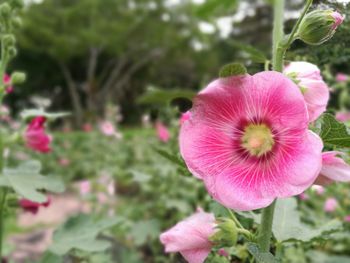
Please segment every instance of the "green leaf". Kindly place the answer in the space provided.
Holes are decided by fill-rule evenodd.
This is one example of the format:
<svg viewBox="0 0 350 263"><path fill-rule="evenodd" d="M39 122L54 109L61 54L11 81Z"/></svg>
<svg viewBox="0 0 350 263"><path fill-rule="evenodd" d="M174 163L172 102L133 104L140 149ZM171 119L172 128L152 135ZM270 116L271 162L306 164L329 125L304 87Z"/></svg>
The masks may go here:
<svg viewBox="0 0 350 263"><path fill-rule="evenodd" d="M252 254L258 263L278 263L279 261L269 252L261 252L257 244L253 243L248 243L247 247L249 252Z"/></svg>
<svg viewBox="0 0 350 263"><path fill-rule="evenodd" d="M28 161L23 163L16 168L5 168L3 172L3 176L0 177L0 186L4 186L11 187L19 194L25 198L35 202L46 202L47 196L39 191L44 190L51 192L58 193L64 192L64 184L59 178L51 176L44 176L40 174L41 166L40 162L36 161Z"/></svg>
<svg viewBox="0 0 350 263"><path fill-rule="evenodd" d="M138 246L143 244L150 239L157 239L160 233L160 225L159 221L155 219L151 219L151 220L140 221L134 224L130 233L130 234L133 238L136 245L138 245Z"/></svg>
<svg viewBox="0 0 350 263"><path fill-rule="evenodd" d="M317 228L313 228L301 222L299 213L297 209L297 203L295 198L290 198L286 199L277 199L272 229L275 237L279 242L293 241L297 241L308 242L314 239L322 238L322 236L331 233L340 229L342 225L338 220L333 220Z"/></svg>
<svg viewBox="0 0 350 263"><path fill-rule="evenodd" d="M320 136L325 144L327 144L340 147L350 147L350 136L346 126L342 123L338 122L333 115L327 113L322 115L321 122L321 129Z"/></svg>
<svg viewBox="0 0 350 263"><path fill-rule="evenodd" d="M219 77L222 78L224 78L234 76L245 75L247 72L247 70L242 64L238 63L229 63L231 64L224 65L221 69L219 73Z"/></svg>
<svg viewBox="0 0 350 263"><path fill-rule="evenodd" d="M114 217L103 219L96 221L89 215L80 214L70 218L61 226L54 232L53 238L53 242L49 249L52 252L58 255L64 255L71 251L72 249L76 249L88 252L98 252L106 250L110 246L110 242L105 240L101 240L97 239L98 234L102 231L107 229L115 225L122 223L124 219Z"/></svg>
<svg viewBox="0 0 350 263"><path fill-rule="evenodd" d="M63 261L62 257L61 257L57 255L52 253L52 252L49 251L45 253L42 258L38 263L63 263Z"/></svg>
<svg viewBox="0 0 350 263"><path fill-rule="evenodd" d="M335 255L329 255L323 252L322 252L314 250L309 252L308 251L307 255L310 260L310 262L315 263L346 263L350 262L350 258L349 256Z"/></svg>
<svg viewBox="0 0 350 263"><path fill-rule="evenodd" d="M237 7L238 1L234 0L206 0L203 4L199 5L196 11L196 15L201 18L204 19L209 19L222 16L231 15L235 11Z"/></svg>
<svg viewBox="0 0 350 263"><path fill-rule="evenodd" d="M189 90L182 89L162 90L157 88L151 87L146 92L146 93L139 97L137 101L140 104L164 105L169 105L171 101L177 98L185 98L190 100L194 99L193 98L197 93L197 92Z"/></svg>
<svg viewBox="0 0 350 263"><path fill-rule="evenodd" d="M252 46L245 43L233 42L232 45L236 48L240 50L247 55L249 59L256 63L265 63L268 59L263 52L259 50Z"/></svg>
<svg viewBox="0 0 350 263"><path fill-rule="evenodd" d="M39 116L43 116L47 118L48 119L52 119L52 120L70 115L70 113L68 112L49 113L46 112L42 109L28 109L30 110L25 110L21 112L21 117L25 120L33 118Z"/></svg>

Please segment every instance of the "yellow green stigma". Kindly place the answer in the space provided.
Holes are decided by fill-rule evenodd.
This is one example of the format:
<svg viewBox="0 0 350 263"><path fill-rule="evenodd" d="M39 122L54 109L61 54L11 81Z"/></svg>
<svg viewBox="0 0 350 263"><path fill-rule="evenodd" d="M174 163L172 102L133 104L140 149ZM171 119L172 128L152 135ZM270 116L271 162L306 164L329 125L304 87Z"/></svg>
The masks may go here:
<svg viewBox="0 0 350 263"><path fill-rule="evenodd" d="M244 134L241 140L241 146L247 150L251 155L255 156L260 157L265 154L272 150L273 146L275 142L273 136L273 135L269 127L264 124L252 124L247 126L244 130Z"/></svg>

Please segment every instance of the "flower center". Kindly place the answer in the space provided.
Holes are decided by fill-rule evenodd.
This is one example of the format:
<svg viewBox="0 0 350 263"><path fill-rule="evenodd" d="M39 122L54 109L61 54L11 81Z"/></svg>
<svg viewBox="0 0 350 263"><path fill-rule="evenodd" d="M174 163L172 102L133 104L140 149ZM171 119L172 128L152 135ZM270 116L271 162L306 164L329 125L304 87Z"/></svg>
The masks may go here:
<svg viewBox="0 0 350 263"><path fill-rule="evenodd" d="M251 124L247 126L246 126L244 130L244 133L241 139L241 146L248 151L251 155L259 157L263 155L272 150L273 146L275 142L273 136L273 135L269 127L264 124Z"/></svg>

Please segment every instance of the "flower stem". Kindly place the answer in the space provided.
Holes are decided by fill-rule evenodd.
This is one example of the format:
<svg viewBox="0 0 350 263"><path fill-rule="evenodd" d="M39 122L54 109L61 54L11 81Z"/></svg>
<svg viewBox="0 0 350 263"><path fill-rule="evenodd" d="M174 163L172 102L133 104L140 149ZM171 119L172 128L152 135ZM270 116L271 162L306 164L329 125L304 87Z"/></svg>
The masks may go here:
<svg viewBox="0 0 350 263"><path fill-rule="evenodd" d="M6 188L0 188L0 261L2 258L2 247L3 241L4 219L5 221L4 215L4 211L6 202L7 190ZM4 146L3 141L3 134L0 134L0 171L4 170L3 169L4 160L3 153Z"/></svg>
<svg viewBox="0 0 350 263"><path fill-rule="evenodd" d="M280 45L281 41L283 40L284 34L283 28L284 12L284 0L274 0L273 4L274 12L273 33L273 40L272 38L273 44L272 50L273 58L272 57L273 64L273 70L281 72L283 69L283 58L284 54L283 49Z"/></svg>
<svg viewBox="0 0 350 263"><path fill-rule="evenodd" d="M273 218L275 206L275 200L271 205L263 209L261 222L259 231L258 242L261 252L268 252L270 249L270 242L272 234L272 228Z"/></svg>

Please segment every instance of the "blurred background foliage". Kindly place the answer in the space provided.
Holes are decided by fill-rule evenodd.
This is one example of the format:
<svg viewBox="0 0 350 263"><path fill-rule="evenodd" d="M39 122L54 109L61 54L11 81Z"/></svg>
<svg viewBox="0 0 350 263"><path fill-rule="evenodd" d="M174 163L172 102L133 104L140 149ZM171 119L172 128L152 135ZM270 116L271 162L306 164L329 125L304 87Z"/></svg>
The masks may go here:
<svg viewBox="0 0 350 263"><path fill-rule="evenodd" d="M272 11L268 0L225 0L219 1L179 0L44 0L28 2L23 12L23 28L17 32L19 53L11 67L26 71L29 77L26 84L17 88L15 93L8 99L8 103L15 107L23 104L22 99L28 95L48 98L51 102L51 109L68 109L73 113L70 123L79 128L84 122L105 118L105 105L111 103L121 105L124 124L139 124L141 114L145 112L145 106L137 103L138 98L150 85L164 90L177 89L199 90L209 81L215 78L219 69L223 64L235 61L244 62L251 73L263 69L262 61L270 55ZM348 71L349 48L350 38L348 32L350 24L347 19L332 40L318 48L308 47L299 41L295 43L287 59L306 59L332 71ZM302 6L303 1L288 1L286 16L286 30L290 29ZM314 1L315 5L334 8L347 15L349 11L344 4L330 0L328 1Z"/></svg>

